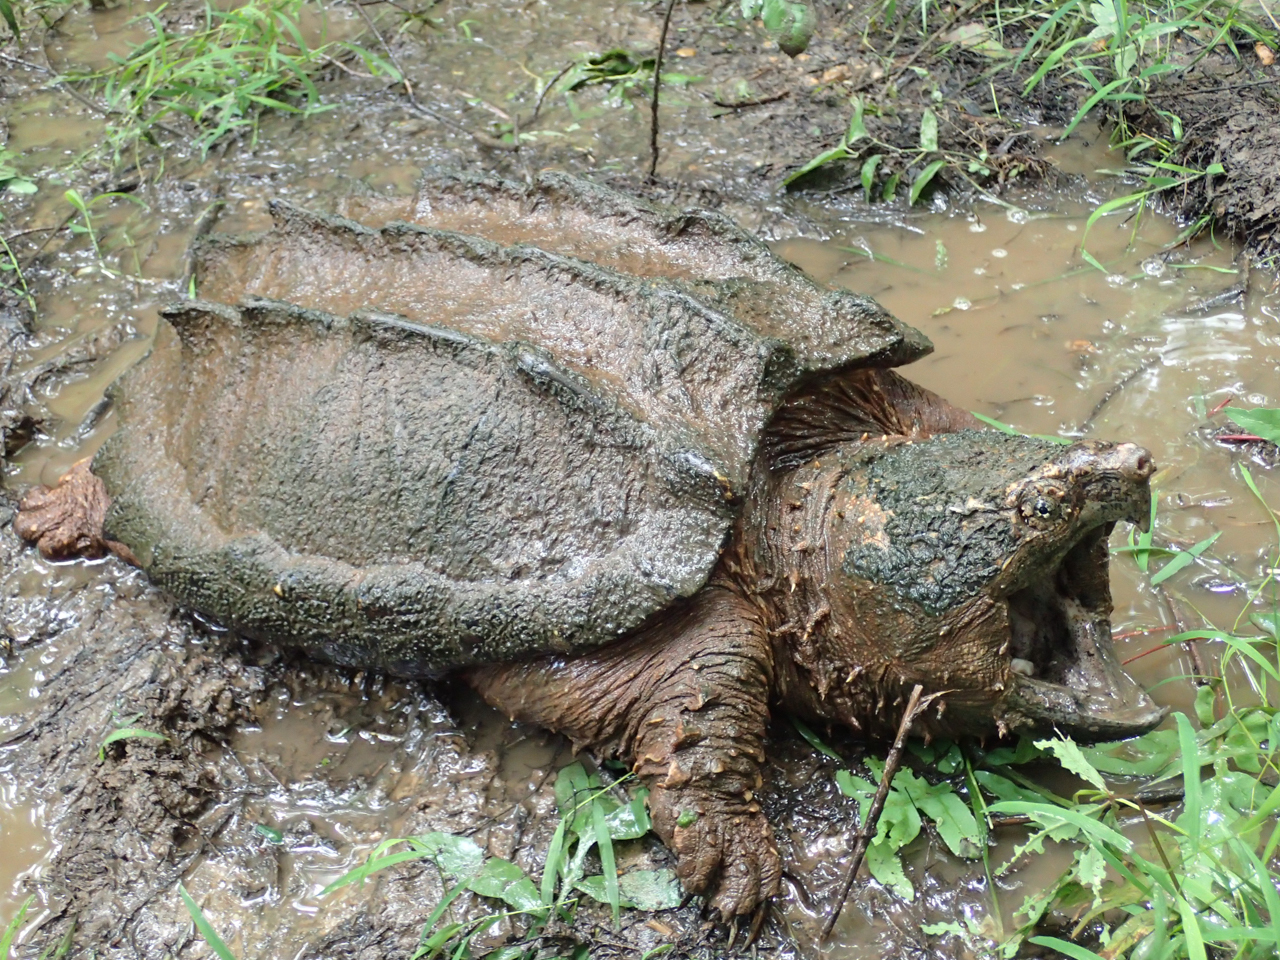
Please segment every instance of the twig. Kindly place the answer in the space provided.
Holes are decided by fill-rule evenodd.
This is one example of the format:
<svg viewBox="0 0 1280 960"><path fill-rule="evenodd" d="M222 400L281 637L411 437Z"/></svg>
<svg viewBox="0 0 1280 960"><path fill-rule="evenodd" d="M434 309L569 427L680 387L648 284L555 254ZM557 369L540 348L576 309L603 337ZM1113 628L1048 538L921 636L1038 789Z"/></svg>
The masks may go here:
<svg viewBox="0 0 1280 960"><path fill-rule="evenodd" d="M417 99L405 70L363 7L361 3L352 3L393 64L400 73L409 104L417 113L473 138L478 144L491 149L518 152L518 142L513 145L488 135L470 130L461 124L446 117L422 105Z"/></svg>
<svg viewBox="0 0 1280 960"><path fill-rule="evenodd" d="M662 65L669 27L675 0L668 0L663 22L654 68L653 93L651 103L651 120L650 143L651 155L648 176L649 181L654 179L659 156L658 138L659 132L659 95Z"/></svg>
<svg viewBox="0 0 1280 960"><path fill-rule="evenodd" d="M941 693L922 699L923 686L916 684L911 693L892 746L886 758L880 784L868 810L867 816L856 835L850 866L841 891L819 937L819 942L825 941L830 934L843 908L874 833L891 785L892 780L900 764L905 741L916 718Z"/></svg>
<svg viewBox="0 0 1280 960"><path fill-rule="evenodd" d="M561 79L573 68L575 62L570 62L557 73L544 87L540 93L531 118L531 123L536 121L538 117L546 97L550 91L555 85Z"/></svg>
<svg viewBox="0 0 1280 960"><path fill-rule="evenodd" d="M1154 355L1145 360L1136 368L1131 371L1110 387L1096 403L1090 413L1080 425L1076 432L1082 435L1090 430L1094 422L1111 400L1133 382L1161 362L1162 356Z"/></svg>
<svg viewBox="0 0 1280 960"><path fill-rule="evenodd" d="M1187 314L1195 314L1204 313L1238 299L1247 298L1250 285L1250 261L1244 257L1240 272L1240 278L1237 283L1224 290L1196 301L1184 308L1183 312Z"/></svg>
<svg viewBox="0 0 1280 960"><path fill-rule="evenodd" d="M408 97L416 106L416 99L411 84L403 67L364 8L361 3L353 4L369 29L387 54L389 59L399 72Z"/></svg>
<svg viewBox="0 0 1280 960"><path fill-rule="evenodd" d="M326 55L322 55L322 59L333 66L352 76L362 79L375 79L372 74L367 74L354 70L332 57Z"/></svg>
<svg viewBox="0 0 1280 960"><path fill-rule="evenodd" d="M1258 0L1259 4L1277 31L1280 31L1280 24L1264 0Z"/></svg>
<svg viewBox="0 0 1280 960"><path fill-rule="evenodd" d="M34 70L40 72L49 73L53 72L47 68L38 64L32 63L13 57L4 54L0 54L0 59L27 69Z"/></svg>
<svg viewBox="0 0 1280 960"><path fill-rule="evenodd" d="M1206 415L1206 420L1216 415L1226 408L1235 398L1233 394L1229 394L1225 399L1220 402L1211 410Z"/></svg>
<svg viewBox="0 0 1280 960"><path fill-rule="evenodd" d="M784 90L775 94L735 101L724 101L717 99L712 101L715 106L731 109L738 109L768 104L782 100L790 96L791 90Z"/></svg>
<svg viewBox="0 0 1280 960"><path fill-rule="evenodd" d="M55 227L48 229L48 234L36 250L29 257L19 270L25 272L30 269L48 245L53 238L73 220L77 214L74 209L62 222Z"/></svg>

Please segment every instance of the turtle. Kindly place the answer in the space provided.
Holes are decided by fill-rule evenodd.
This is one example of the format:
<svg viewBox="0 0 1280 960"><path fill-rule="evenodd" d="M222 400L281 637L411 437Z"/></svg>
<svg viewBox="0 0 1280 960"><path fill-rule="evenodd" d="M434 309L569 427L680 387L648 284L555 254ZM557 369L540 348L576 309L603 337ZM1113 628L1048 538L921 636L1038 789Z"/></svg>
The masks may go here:
<svg viewBox="0 0 1280 960"><path fill-rule="evenodd" d="M996 430L896 372L933 349L927 338L863 295L819 284L721 213L661 205L570 174L545 172L524 183L465 173L426 174L412 199L353 198L328 214L273 200L271 228L252 234L211 233L192 245L192 296L165 308L149 353L109 389L118 429L54 487L28 491L14 527L49 557L120 555L187 607L249 638L292 646L337 664L407 677L457 677L509 717L564 733L578 748L627 763L647 788L653 828L675 854L679 879L726 920L757 912L780 887L780 855L758 797L770 715L780 709L859 741L892 733L915 684L934 697L912 732L955 737L1053 729L1092 740L1145 733L1165 714L1119 664L1111 642L1107 539L1118 521L1146 525L1153 457L1136 443L1081 439L1066 445Z"/></svg>

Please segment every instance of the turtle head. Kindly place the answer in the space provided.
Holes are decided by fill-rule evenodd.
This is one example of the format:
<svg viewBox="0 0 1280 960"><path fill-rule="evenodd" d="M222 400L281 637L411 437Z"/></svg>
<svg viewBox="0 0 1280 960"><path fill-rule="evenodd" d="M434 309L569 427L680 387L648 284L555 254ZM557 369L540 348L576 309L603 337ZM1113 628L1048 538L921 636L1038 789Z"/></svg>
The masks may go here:
<svg viewBox="0 0 1280 960"><path fill-rule="evenodd" d="M836 679L824 695L843 704L854 724L885 723L883 703L919 682L929 691L950 691L938 701L946 713L932 722L946 734L1054 728L1086 740L1113 739L1142 733L1159 723L1164 714L1118 663L1111 641L1108 537L1119 520L1146 525L1150 511L1152 456L1138 445L1083 441L1067 446L985 430L965 430L924 439L874 441L847 447L831 480L820 592L831 623L822 636L823 675Z"/></svg>

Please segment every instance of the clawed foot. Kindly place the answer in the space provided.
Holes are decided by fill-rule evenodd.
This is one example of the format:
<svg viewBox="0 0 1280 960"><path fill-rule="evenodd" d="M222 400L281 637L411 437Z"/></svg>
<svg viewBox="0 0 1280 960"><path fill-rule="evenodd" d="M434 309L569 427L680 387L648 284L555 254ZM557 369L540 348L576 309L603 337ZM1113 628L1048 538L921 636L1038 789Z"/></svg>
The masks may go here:
<svg viewBox="0 0 1280 960"><path fill-rule="evenodd" d="M677 790L655 787L649 799L654 828L678 856L677 874L688 892L703 895L724 920L757 913L780 888L781 862L769 822L755 804L737 799L731 801L696 790Z"/></svg>
<svg viewBox="0 0 1280 960"><path fill-rule="evenodd" d="M112 551L130 562L137 563L125 546L103 538L103 523L110 500L100 479L90 472L88 458L75 464L61 479L56 487L37 487L28 492L20 502L18 514L14 521L15 532L25 540L35 543L42 555L48 559L59 560L75 557L99 558Z"/></svg>

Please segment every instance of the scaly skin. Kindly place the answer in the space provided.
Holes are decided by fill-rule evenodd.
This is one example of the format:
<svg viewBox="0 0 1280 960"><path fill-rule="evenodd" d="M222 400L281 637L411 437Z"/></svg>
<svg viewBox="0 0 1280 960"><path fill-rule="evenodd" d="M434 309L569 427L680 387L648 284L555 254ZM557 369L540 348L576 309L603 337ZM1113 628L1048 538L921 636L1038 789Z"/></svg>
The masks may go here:
<svg viewBox="0 0 1280 960"><path fill-rule="evenodd" d="M103 534L103 521L111 501L100 479L90 472L90 459L84 459L73 465L54 488L38 486L27 492L20 503L20 511L14 522L15 532L25 540L35 543L43 556L52 560L63 560L75 557L100 558L111 552L136 565L137 561L125 545L105 538Z"/></svg>
<svg viewBox="0 0 1280 960"><path fill-rule="evenodd" d="M577 658L542 657L532 661L472 668L465 677L485 699L514 718L558 730L595 753L627 760L650 790L649 803L655 831L678 856L678 874L688 892L704 893L725 918L750 913L778 891L781 865L770 827L753 795L761 784L760 770L773 674L773 653L755 610L731 585L716 582L664 622L623 642Z"/></svg>

